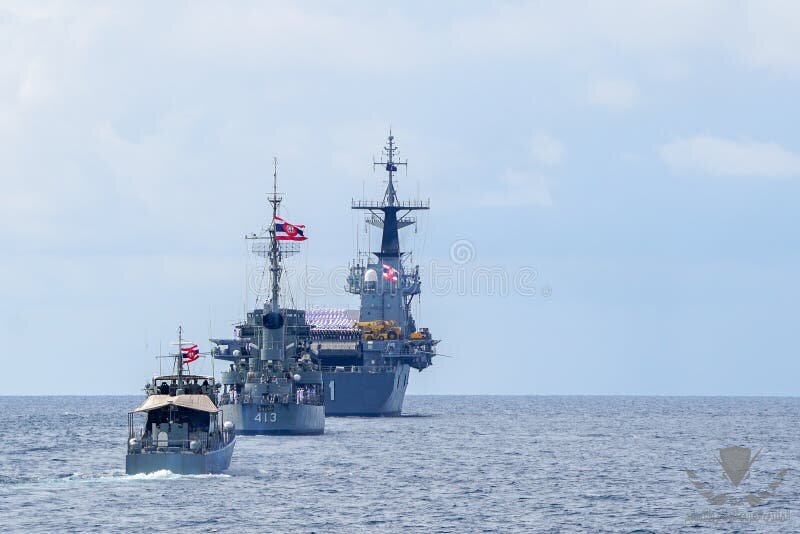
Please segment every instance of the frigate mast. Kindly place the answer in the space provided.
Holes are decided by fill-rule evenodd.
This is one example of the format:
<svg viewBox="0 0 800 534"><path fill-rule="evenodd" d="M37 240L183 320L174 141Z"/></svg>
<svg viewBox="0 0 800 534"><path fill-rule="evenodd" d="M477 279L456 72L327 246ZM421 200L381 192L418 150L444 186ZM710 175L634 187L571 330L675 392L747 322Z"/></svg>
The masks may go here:
<svg viewBox="0 0 800 534"><path fill-rule="evenodd" d="M178 389L183 389L183 375L182 346L182 326L179 326L178 333L178 349L177 353L176 360L178 383Z"/></svg>
<svg viewBox="0 0 800 534"><path fill-rule="evenodd" d="M271 278L272 283L270 309L271 312L279 312L279 287L281 274L280 255L281 252L277 241L275 221L277 216L278 209L282 200L282 196L277 193L277 158L273 158L273 193L267 197L272 206L273 216L272 221L269 227L270 241L270 247L269 254Z"/></svg>
<svg viewBox="0 0 800 534"><path fill-rule="evenodd" d="M269 268L271 281L269 311L277 313L280 309L279 303L280 283L283 271L281 264L283 259L294 255L300 252L300 248L294 243L278 241L275 227L277 215L284 195L277 191L277 158L273 158L273 190L268 196L268 201L272 207L273 218L268 225L266 235L263 230L259 235L254 233L245 236L245 239L253 241L252 252L256 255L266 259L265 270ZM260 293L261 283L256 294L256 306L260 301L261 297Z"/></svg>

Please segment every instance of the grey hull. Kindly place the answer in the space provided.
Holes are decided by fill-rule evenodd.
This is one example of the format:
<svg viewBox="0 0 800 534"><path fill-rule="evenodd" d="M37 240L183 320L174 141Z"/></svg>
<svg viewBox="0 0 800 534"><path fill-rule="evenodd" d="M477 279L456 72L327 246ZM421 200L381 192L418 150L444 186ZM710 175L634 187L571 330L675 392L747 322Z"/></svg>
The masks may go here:
<svg viewBox="0 0 800 534"><path fill-rule="evenodd" d="M265 405L251 404L227 404L222 406L225 420L234 422L237 435L312 435L324 433L324 420L325 414L323 406L300 404L280 404L270 405L272 410L267 410Z"/></svg>
<svg viewBox="0 0 800 534"><path fill-rule="evenodd" d="M325 415L330 416L369 416L373 417L401 415L410 369L409 365L399 365L395 369L378 372L324 372L323 376L325 396Z"/></svg>
<svg viewBox="0 0 800 534"><path fill-rule="evenodd" d="M150 452L128 453L126 459L126 474L131 475L136 474L151 473L162 470L167 470L177 474L209 474L220 473L226 470L230 464L235 444L235 437L230 443L220 449L203 454L187 452Z"/></svg>

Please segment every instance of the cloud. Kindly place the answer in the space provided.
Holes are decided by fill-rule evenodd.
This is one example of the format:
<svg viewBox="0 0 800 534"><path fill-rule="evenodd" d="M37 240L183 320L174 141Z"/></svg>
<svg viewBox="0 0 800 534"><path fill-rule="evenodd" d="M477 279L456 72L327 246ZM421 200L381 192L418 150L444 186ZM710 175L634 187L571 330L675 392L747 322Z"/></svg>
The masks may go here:
<svg viewBox="0 0 800 534"><path fill-rule="evenodd" d="M544 175L535 171L528 172L509 170L499 180L499 186L479 195L479 203L486 206L497 207L543 206L552 206L552 199L548 185L548 178Z"/></svg>
<svg viewBox="0 0 800 534"><path fill-rule="evenodd" d="M663 161L675 171L706 175L737 177L760 177L775 178L800 176L800 155L773 143L744 140L735 140L706 136L696 136L684 139L675 140L660 147L659 152Z"/></svg>
<svg viewBox="0 0 800 534"><path fill-rule="evenodd" d="M536 167L554 167L563 161L566 151L561 141L550 134L545 132L537 132L530 140L530 156L532 164L530 169L508 169L497 179L496 183L475 195L480 205L491 207L548 206L554 204L550 191L550 178Z"/></svg>
<svg viewBox="0 0 800 534"><path fill-rule="evenodd" d="M800 68L800 56L797 52L800 47L800 34L797 30L800 25L800 4L791 0L763 0L765 1L742 4L744 21L740 38L733 43L742 59L752 65L778 72L792 72L797 73Z"/></svg>
<svg viewBox="0 0 800 534"><path fill-rule="evenodd" d="M650 2L620 1L587 3L559 2L496 3L478 13L469 13L452 21L450 41L454 52L484 57L495 56L538 58L545 60L558 55L561 61L581 63L586 57L600 51L614 51L609 57L639 59L645 68L652 68L664 60L682 72L685 67L674 62L675 58L695 57L701 54L710 53L747 66L784 74L800 74L800 55L794 53L800 45L800 34L796 30L800 22L800 4L790 0L770 0L740 3L718 0L699 2L688 0L659 0ZM579 4L580 16L576 16L576 8Z"/></svg>
<svg viewBox="0 0 800 534"><path fill-rule="evenodd" d="M565 156L566 151L561 141L549 134L544 132L539 132L531 139L531 154L535 162L541 165L549 166L553 166L561 163Z"/></svg>
<svg viewBox="0 0 800 534"><path fill-rule="evenodd" d="M550 191L550 177L541 171L541 167L553 167L561 163L565 158L566 150L561 141L547 132L537 132L530 140L530 152L531 164L529 169L508 169L497 179L496 183L486 188L475 195L480 205L492 207L539 206L549 206L554 203Z"/></svg>
<svg viewBox="0 0 800 534"><path fill-rule="evenodd" d="M637 86L633 83L625 80L617 79L606 79L593 82L588 88L587 97L589 102L597 106L602 107L614 112L625 111L634 107L637 103L639 99L639 91Z"/></svg>

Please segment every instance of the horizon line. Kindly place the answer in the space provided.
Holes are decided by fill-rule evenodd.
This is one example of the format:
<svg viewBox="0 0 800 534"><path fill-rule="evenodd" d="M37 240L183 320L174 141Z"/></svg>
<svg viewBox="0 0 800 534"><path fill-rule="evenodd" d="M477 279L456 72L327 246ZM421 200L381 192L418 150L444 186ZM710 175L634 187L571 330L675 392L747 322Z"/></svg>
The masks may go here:
<svg viewBox="0 0 800 534"><path fill-rule="evenodd" d="M659 393L653 394L631 393L514 393L510 394L486 393L431 393L427 394L407 394L406 397L630 397L694 398L800 398L800 394L667 394ZM90 394L60 393L51 394L25 393L23 394L0 394L0 398L20 397L121 397L142 396L142 393L94 393Z"/></svg>

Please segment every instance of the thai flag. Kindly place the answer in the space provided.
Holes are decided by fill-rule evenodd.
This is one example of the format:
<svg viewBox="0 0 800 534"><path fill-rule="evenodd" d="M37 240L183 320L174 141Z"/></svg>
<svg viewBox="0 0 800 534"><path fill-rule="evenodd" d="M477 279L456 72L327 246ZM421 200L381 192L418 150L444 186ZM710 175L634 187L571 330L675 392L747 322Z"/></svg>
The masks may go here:
<svg viewBox="0 0 800 534"><path fill-rule="evenodd" d="M391 282L398 283L398 272L394 268L387 264L383 264L383 279Z"/></svg>
<svg viewBox="0 0 800 534"><path fill-rule="evenodd" d="M180 351L183 357L183 363L191 363L199 358L199 349L196 344L192 344L186 347L181 347Z"/></svg>
<svg viewBox="0 0 800 534"><path fill-rule="evenodd" d="M279 217L274 216L274 223L276 235L276 240L301 241L308 239L304 234L305 225L294 225L286 221Z"/></svg>

